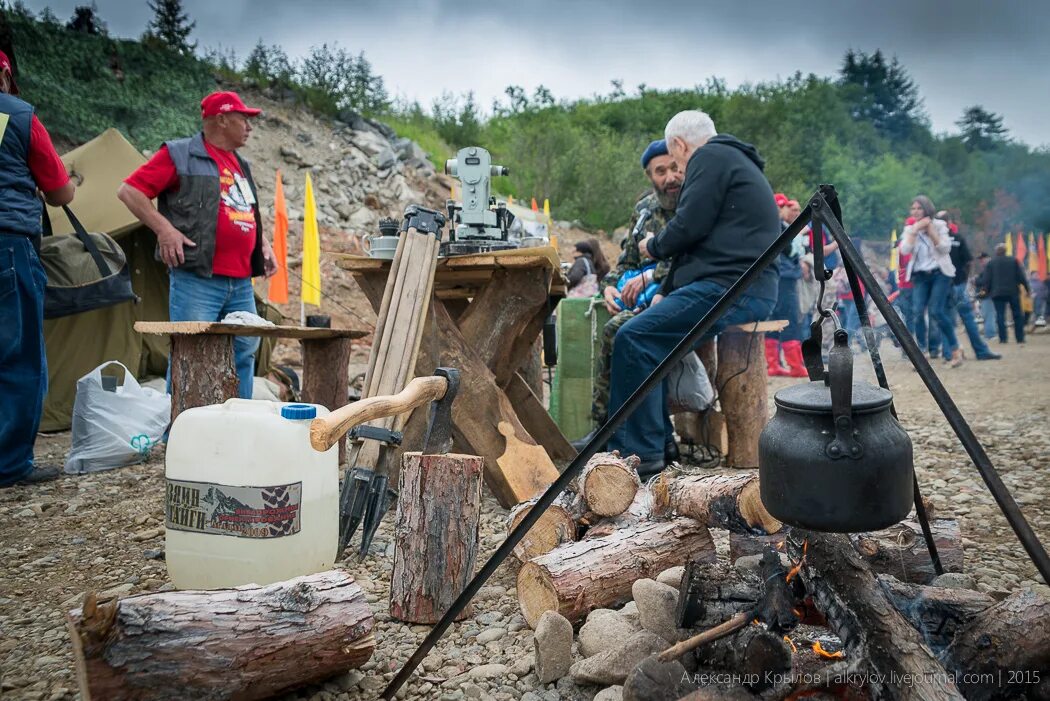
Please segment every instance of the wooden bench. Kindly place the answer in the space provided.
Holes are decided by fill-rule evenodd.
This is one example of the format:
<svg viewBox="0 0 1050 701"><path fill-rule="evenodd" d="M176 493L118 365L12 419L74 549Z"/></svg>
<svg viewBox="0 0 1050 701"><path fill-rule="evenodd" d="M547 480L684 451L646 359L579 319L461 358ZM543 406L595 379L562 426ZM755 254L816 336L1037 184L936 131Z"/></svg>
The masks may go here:
<svg viewBox="0 0 1050 701"><path fill-rule="evenodd" d="M783 330L789 323L785 320L771 320L727 327L716 339L703 343L696 351L717 391L720 410L713 409L702 415L691 412L676 414L674 418L676 431L686 443L709 444L719 449L726 458L727 466L739 468L754 468L758 466L758 439L768 420L767 373L764 351L765 333Z"/></svg>
<svg viewBox="0 0 1050 701"><path fill-rule="evenodd" d="M302 400L334 409L345 405L348 400L348 366L352 340L368 334L361 330L282 326L254 326L213 322L141 322L134 323L134 330L144 334L167 335L171 337L171 422L184 410L195 407L221 403L238 395L238 385L233 346L233 336L244 336L298 339L302 345L303 359ZM340 461L344 458L345 440L340 442Z"/></svg>

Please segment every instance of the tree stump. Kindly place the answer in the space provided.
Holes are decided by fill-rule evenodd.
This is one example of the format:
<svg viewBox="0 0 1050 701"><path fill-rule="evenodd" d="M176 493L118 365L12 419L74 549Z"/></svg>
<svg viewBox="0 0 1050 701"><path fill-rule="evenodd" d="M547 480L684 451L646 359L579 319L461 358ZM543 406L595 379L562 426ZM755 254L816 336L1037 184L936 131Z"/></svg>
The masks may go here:
<svg viewBox="0 0 1050 701"><path fill-rule="evenodd" d="M720 405L726 421L728 441L727 466L737 468L756 468L758 464L758 443L760 434L768 420L766 373L764 354L764 332L745 333L734 331L722 333L718 338L716 378Z"/></svg>
<svg viewBox="0 0 1050 701"><path fill-rule="evenodd" d="M255 585L216 591L177 591L147 594L99 605L92 593L87 596L83 607L69 612L67 618L81 695L85 701L138 701L168 698L211 700L229 699L248 700L269 698L300 686L319 681L366 663L374 653L373 614L363 592L348 574L333 570L260 587Z"/></svg>
<svg viewBox="0 0 1050 701"><path fill-rule="evenodd" d="M232 336L205 334L192 335L174 334L171 338L171 422L184 410L197 407L223 403L228 399L238 396L239 383L236 370ZM209 368L210 372L202 373L200 368Z"/></svg>
<svg viewBox="0 0 1050 701"><path fill-rule="evenodd" d="M333 338L329 339L302 340L303 372L302 401L320 405L332 410L342 407L348 402L348 369L351 347L351 338ZM339 463L344 464L346 455L346 439L344 435L339 441Z"/></svg>
<svg viewBox="0 0 1050 701"><path fill-rule="evenodd" d="M477 553L484 457L457 454L435 455L407 453L403 456L395 525L395 548L390 597L390 616L402 621L426 624L437 623L473 577ZM459 615L458 620L472 615L469 606Z"/></svg>

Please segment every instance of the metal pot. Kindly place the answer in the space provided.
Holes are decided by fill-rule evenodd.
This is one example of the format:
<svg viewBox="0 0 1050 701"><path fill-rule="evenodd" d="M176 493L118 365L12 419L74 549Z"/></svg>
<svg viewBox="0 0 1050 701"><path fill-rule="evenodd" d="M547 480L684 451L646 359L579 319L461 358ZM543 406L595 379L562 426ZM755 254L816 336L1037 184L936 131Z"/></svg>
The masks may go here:
<svg viewBox="0 0 1050 701"><path fill-rule="evenodd" d="M913 453L910 438L891 412L892 393L864 382L853 382L853 362L845 330L835 332L835 343L829 355L829 368L824 380L786 387L775 394L776 413L762 432L759 443L760 488L761 500L771 515L790 525L826 532L856 532L878 530L897 523L907 516L913 503Z"/></svg>

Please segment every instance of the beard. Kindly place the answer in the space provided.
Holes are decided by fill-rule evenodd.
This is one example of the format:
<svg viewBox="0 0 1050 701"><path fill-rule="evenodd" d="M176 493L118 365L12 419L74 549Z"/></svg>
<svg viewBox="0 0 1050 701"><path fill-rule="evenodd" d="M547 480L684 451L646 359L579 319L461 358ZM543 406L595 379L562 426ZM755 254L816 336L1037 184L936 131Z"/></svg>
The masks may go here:
<svg viewBox="0 0 1050 701"><path fill-rule="evenodd" d="M670 191L659 188L654 185L654 190L661 207L666 210L671 211L675 211L680 193L681 184L678 184L675 189Z"/></svg>

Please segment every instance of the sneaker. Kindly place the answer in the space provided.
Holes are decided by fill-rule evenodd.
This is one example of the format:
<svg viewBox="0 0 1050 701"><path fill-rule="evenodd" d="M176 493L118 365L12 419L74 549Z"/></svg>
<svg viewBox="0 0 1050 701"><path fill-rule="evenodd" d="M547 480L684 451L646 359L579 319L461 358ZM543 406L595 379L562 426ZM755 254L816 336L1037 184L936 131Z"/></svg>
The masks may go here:
<svg viewBox="0 0 1050 701"><path fill-rule="evenodd" d="M988 353L980 356L977 356L977 360L981 361L988 360L997 360L1002 358L1003 356L1000 354L988 351Z"/></svg>
<svg viewBox="0 0 1050 701"><path fill-rule="evenodd" d="M665 442L664 459L666 463L671 463L679 460L681 456L679 448L676 442L672 439Z"/></svg>
<svg viewBox="0 0 1050 701"><path fill-rule="evenodd" d="M58 467L45 465L43 466L37 466L27 475L13 484L6 486L25 486L52 481L58 479L61 475L61 471Z"/></svg>
<svg viewBox="0 0 1050 701"><path fill-rule="evenodd" d="M1044 327L1047 325L1046 321L1044 317L1041 316L1036 319L1034 326L1039 327Z"/></svg>

